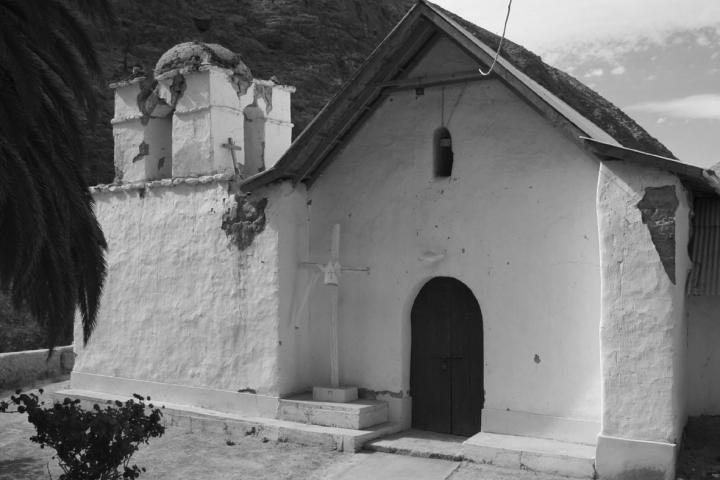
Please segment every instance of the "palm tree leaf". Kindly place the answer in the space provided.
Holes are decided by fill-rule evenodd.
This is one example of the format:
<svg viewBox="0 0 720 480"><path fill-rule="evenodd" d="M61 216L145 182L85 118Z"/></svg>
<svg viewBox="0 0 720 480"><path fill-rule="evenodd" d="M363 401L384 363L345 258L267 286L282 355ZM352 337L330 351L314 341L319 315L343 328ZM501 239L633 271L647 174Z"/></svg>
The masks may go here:
<svg viewBox="0 0 720 480"><path fill-rule="evenodd" d="M113 18L108 0L0 0L0 103L3 107L0 111L0 291L9 292L16 307L25 307L46 330L48 347L52 348L57 337L72 328L76 307L80 310L85 342L89 339L95 323L106 270L104 255L107 246L92 209L92 199L83 176L85 156L80 134L85 120L92 117L97 106L93 90L100 71L97 57L77 11L85 18L109 22Z"/></svg>
<svg viewBox="0 0 720 480"><path fill-rule="evenodd" d="M102 69L98 60L96 51L93 47L92 42L79 19L67 8L66 4L56 0L50 0L48 3L48 12L55 24L55 28L49 31L51 38L48 40L53 41L52 32L62 32L72 43L78 54L91 72L96 73L100 73Z"/></svg>

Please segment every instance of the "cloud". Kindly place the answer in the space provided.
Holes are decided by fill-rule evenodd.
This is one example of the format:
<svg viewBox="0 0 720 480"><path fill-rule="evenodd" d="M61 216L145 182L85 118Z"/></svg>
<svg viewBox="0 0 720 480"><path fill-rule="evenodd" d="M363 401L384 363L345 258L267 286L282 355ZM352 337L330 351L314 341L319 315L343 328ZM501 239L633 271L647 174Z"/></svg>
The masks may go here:
<svg viewBox="0 0 720 480"><path fill-rule="evenodd" d="M545 0L538 1L514 2L508 26L508 37L538 53L543 53L579 41L605 40L609 38L624 39L642 37L656 39L672 31L684 31L711 26L720 33L720 0ZM497 33L501 32L508 4L508 0L436 0L439 4L481 26Z"/></svg>
<svg viewBox="0 0 720 480"><path fill-rule="evenodd" d="M686 40L683 36L679 35L675 35L677 36L673 36L671 42L669 42L673 45L682 45L685 41Z"/></svg>
<svg viewBox="0 0 720 480"><path fill-rule="evenodd" d="M604 75L604 70L601 68L596 68L591 70L584 75L585 78L600 77Z"/></svg>
<svg viewBox="0 0 720 480"><path fill-rule="evenodd" d="M631 111L653 113L658 114L664 117L673 117L687 120L692 119L699 119L720 120L720 94L700 94L674 99L659 101L641 103L629 106L624 109Z"/></svg>
<svg viewBox="0 0 720 480"><path fill-rule="evenodd" d="M648 36L630 33L624 36L618 36L601 39L590 37L547 49L539 51L546 62L562 69L568 65L578 65L584 63L591 63L596 66L599 61L608 65L608 72L612 73L611 69L632 56L639 58L638 53L645 53L646 60L653 61L674 55L681 50L687 50L690 57L694 55L712 55L718 53L714 45L720 46L720 37L714 27L707 26L699 28L679 31L659 30ZM662 51L662 56L656 53Z"/></svg>
<svg viewBox="0 0 720 480"><path fill-rule="evenodd" d="M626 71L625 67L619 65L615 67L609 72L613 75L623 75Z"/></svg>
<svg viewBox="0 0 720 480"><path fill-rule="evenodd" d="M709 46L711 43L710 39L705 35L701 33L695 38L697 45L702 46Z"/></svg>

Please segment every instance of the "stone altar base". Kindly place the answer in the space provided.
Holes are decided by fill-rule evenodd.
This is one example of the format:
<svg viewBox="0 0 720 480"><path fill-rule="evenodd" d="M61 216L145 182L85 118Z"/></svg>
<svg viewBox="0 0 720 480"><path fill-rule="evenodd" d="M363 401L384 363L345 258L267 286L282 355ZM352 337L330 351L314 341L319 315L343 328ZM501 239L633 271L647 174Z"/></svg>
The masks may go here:
<svg viewBox="0 0 720 480"><path fill-rule="evenodd" d="M288 398L281 399L279 403L278 419L310 424L359 430L388 422L388 402L373 400L355 400L345 403L322 401L315 400L315 395L304 394Z"/></svg>

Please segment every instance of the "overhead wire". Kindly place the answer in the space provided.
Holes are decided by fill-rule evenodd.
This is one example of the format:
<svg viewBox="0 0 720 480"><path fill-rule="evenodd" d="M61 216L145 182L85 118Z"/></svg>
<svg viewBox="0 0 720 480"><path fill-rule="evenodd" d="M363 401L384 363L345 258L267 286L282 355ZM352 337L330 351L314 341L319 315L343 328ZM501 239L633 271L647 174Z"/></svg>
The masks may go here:
<svg viewBox="0 0 720 480"><path fill-rule="evenodd" d="M507 26L511 12L512 0L509 0L507 12L506 17L504 24L503 31L498 47L495 53L495 56L487 72L484 72L481 67L478 70L481 75L485 76L489 76L492 72L497 61L503 44L505 39Z"/></svg>

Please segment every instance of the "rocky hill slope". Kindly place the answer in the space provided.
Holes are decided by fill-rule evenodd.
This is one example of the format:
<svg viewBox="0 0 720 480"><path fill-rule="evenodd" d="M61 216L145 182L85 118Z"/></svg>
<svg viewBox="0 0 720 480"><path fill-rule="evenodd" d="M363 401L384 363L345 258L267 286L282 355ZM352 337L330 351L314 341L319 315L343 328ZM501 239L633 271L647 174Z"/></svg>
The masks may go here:
<svg viewBox="0 0 720 480"><path fill-rule="evenodd" d="M161 54L175 44L191 40L218 43L240 54L256 78L267 79L274 75L283 83L297 86L297 91L293 97L293 118L296 136L413 4L413 0L113 0L113 5L118 21L114 31L94 30L92 34L104 71L103 83L129 76L134 66L140 66L150 73ZM103 107L99 122L86 138L89 153L88 180L89 184L106 183L113 181L112 109L112 91L102 87Z"/></svg>

